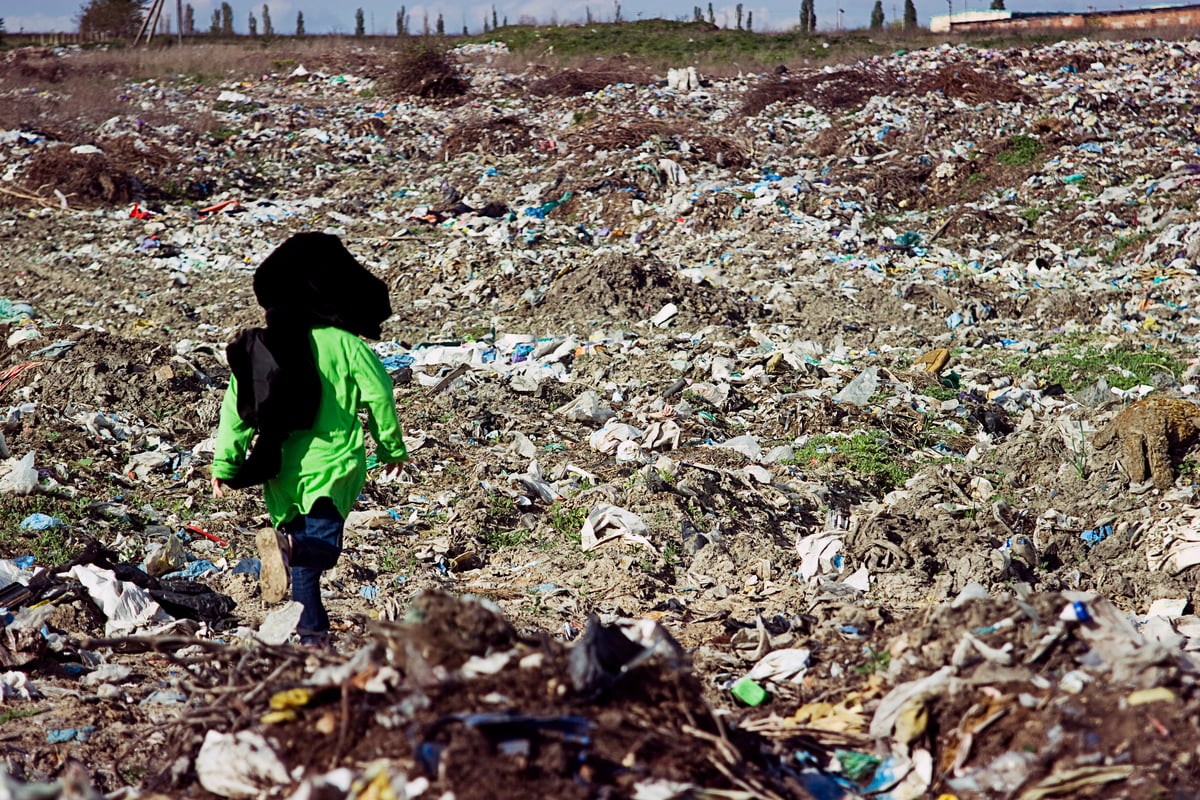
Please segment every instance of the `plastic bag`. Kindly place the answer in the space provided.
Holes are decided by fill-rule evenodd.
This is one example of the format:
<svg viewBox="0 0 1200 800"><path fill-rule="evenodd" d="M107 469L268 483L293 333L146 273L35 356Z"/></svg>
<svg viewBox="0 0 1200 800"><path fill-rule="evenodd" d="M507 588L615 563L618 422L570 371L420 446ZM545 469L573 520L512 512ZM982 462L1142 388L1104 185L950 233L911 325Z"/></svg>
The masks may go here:
<svg viewBox="0 0 1200 800"><path fill-rule="evenodd" d="M0 494L6 494L29 495L37 488L39 476L37 471L34 467L34 451L31 451L13 465L11 471L0 479Z"/></svg>

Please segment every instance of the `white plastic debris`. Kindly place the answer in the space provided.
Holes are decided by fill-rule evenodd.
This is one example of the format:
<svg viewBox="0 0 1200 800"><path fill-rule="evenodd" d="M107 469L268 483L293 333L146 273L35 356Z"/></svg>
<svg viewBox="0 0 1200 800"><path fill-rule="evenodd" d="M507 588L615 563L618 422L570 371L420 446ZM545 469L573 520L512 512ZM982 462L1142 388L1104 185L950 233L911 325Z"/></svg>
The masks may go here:
<svg viewBox="0 0 1200 800"><path fill-rule="evenodd" d="M727 449L733 450L745 456L749 459L756 462L761 461L762 457L762 447L754 436L747 434L729 439L717 446Z"/></svg>
<svg viewBox="0 0 1200 800"><path fill-rule="evenodd" d="M11 671L0 674L0 701L12 698L31 700L42 696L30 680L26 673L15 671ZM0 797L4 797L1 792Z"/></svg>
<svg viewBox="0 0 1200 800"><path fill-rule="evenodd" d="M842 560L841 552L843 547L843 540L839 535L824 533L817 533L799 539L796 544L797 552L801 559L799 575L804 582L809 582L820 575L835 574L840 571Z"/></svg>
<svg viewBox="0 0 1200 800"><path fill-rule="evenodd" d="M844 388L834 395L833 399L837 402L848 403L859 406L866 405L879 388L878 367L868 367L848 383Z"/></svg>
<svg viewBox="0 0 1200 800"><path fill-rule="evenodd" d="M195 770L200 783L207 790L221 797L234 798L256 797L270 789L292 783L287 770L267 741L259 734L248 730L226 735L214 730L209 730L197 756Z"/></svg>
<svg viewBox="0 0 1200 800"><path fill-rule="evenodd" d="M643 432L631 425L611 422L589 436L589 443L592 448L604 454L610 454L616 451L622 441L641 439Z"/></svg>
<svg viewBox="0 0 1200 800"><path fill-rule="evenodd" d="M603 404L599 394L595 391L590 389L583 392L572 401L556 409L555 413L573 421L601 425L616 415L608 406Z"/></svg>
<svg viewBox="0 0 1200 800"><path fill-rule="evenodd" d="M656 421L648 426L642 438L642 447L647 450L671 450L679 448L682 430L678 423L671 420Z"/></svg>
<svg viewBox="0 0 1200 800"><path fill-rule="evenodd" d="M657 327L662 327L668 324L672 319L678 315L679 309L675 303L667 303L650 320L651 324Z"/></svg>
<svg viewBox="0 0 1200 800"><path fill-rule="evenodd" d="M243 93L227 90L222 90L217 97L217 102L240 103L248 103L252 102L251 98Z"/></svg>
<svg viewBox="0 0 1200 800"><path fill-rule="evenodd" d="M1151 617L1163 617L1169 619L1176 619L1183 616L1189 601L1185 598L1161 598L1152 602L1147 612L1146 616Z"/></svg>
<svg viewBox="0 0 1200 800"><path fill-rule="evenodd" d="M808 648L789 648L772 651L758 661L746 676L755 681L765 681L801 683L807 671L812 653Z"/></svg>
<svg viewBox="0 0 1200 800"><path fill-rule="evenodd" d="M105 630L107 636L127 635L150 625L171 621L171 617L142 589L135 584L118 580L114 572L88 565L77 565L65 574L81 583L107 618Z"/></svg>
<svg viewBox="0 0 1200 800"><path fill-rule="evenodd" d="M345 529L353 531L360 531L377 529L388 525L395 521L386 510L374 509L375 510L352 511L346 516Z"/></svg>
<svg viewBox="0 0 1200 800"><path fill-rule="evenodd" d="M1200 511L1189 511L1186 515L1173 518L1163 518L1153 523L1151 528L1147 533L1147 544L1146 553L1149 570L1153 572L1162 571L1177 574L1190 567L1200 564Z"/></svg>
<svg viewBox="0 0 1200 800"><path fill-rule="evenodd" d="M34 466L35 452L31 451L18 460L10 459L8 463L9 471L0 480L0 494L29 495L36 489L38 484L38 472Z"/></svg>
<svg viewBox="0 0 1200 800"><path fill-rule="evenodd" d="M303 610L303 606L299 602L289 601L267 615L254 637L267 645L277 645L285 643L295 630Z"/></svg>
<svg viewBox="0 0 1200 800"><path fill-rule="evenodd" d="M649 533L649 527L639 516L625 509L608 504L599 504L589 514L582 527L581 534L582 549L586 552L594 549L608 542L620 539L628 543L641 545L656 553L658 552L644 534Z"/></svg>
<svg viewBox="0 0 1200 800"><path fill-rule="evenodd" d="M681 92L689 92L694 91L700 88L700 82L695 67L690 66L685 68L670 68L668 71L667 84L670 89Z"/></svg>
<svg viewBox="0 0 1200 800"><path fill-rule="evenodd" d="M129 678L132 673L132 668L122 664L104 664L82 677L81 684L88 687L96 687L105 683L119 683Z"/></svg>

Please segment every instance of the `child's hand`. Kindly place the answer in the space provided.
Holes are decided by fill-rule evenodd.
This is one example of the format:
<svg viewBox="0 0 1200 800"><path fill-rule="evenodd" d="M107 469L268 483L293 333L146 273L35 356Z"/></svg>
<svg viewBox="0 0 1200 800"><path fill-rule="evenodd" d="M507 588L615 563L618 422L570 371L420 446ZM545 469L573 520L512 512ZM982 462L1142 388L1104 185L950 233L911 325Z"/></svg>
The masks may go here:
<svg viewBox="0 0 1200 800"><path fill-rule="evenodd" d="M211 482L212 486L212 496L216 499L220 499L225 497L227 488L224 482L220 479L213 477Z"/></svg>

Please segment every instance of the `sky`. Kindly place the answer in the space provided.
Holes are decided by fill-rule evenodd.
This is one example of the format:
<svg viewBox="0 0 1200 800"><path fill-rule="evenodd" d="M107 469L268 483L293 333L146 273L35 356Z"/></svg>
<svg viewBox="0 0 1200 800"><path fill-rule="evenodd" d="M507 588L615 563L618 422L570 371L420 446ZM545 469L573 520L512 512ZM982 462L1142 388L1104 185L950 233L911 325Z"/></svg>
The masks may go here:
<svg viewBox="0 0 1200 800"><path fill-rule="evenodd" d="M491 19L492 0L266 0L275 30L282 33L294 33L297 13L302 10L307 33L353 33L356 8L362 8L367 33L394 34L396 13L405 4L411 31L418 33L423 15L428 13L431 26L439 13L443 13L447 32L460 32L465 22L472 34L480 32L485 19ZM495 6L501 22L506 15L510 23L535 21L541 24L582 22L590 9L593 20L612 21L616 0L496 0ZM84 0L0 0L0 15L8 32L40 32L73 31ZM841 24L845 28L867 27L874 0L815 0L818 30L833 31ZM800 0L742 0L745 11L753 14L753 28L758 31L785 31L797 23ZM1006 0L1006 7L1012 11L1063 11L1112 10L1150 5L1120 0ZM677 0L667 3L644 0L619 0L624 19L657 17L690 18L696 4L707 10L709 0ZM921 26L927 26L931 16L947 13L949 1L954 12L987 9L991 0L914 0ZM246 34L251 11L261 20L262 0L227 0L233 8L235 31ZM198 30L207 29L214 9L219 8L222 0L190 0ZM712 0L717 23L733 25L736 3L729 0ZM903 14L904 0L882 0L886 20ZM167 0L164 15L170 14L174 26L175 1Z"/></svg>

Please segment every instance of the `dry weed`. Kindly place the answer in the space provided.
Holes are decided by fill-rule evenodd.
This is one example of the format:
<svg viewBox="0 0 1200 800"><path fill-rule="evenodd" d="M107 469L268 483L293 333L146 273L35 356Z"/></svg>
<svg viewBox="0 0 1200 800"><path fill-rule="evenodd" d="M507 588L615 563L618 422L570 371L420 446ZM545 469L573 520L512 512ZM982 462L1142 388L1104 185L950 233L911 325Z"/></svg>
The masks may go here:
<svg viewBox="0 0 1200 800"><path fill-rule="evenodd" d="M392 63L386 66L382 82L387 89L397 94L413 96L428 99L444 99L457 97L465 94L469 87L457 66L448 59L443 51L423 45L401 51Z"/></svg>
<svg viewBox="0 0 1200 800"><path fill-rule="evenodd" d="M129 174L113 166L105 155L72 153L68 147L60 146L46 149L36 154L22 176L22 184L31 194L45 198L61 193L71 207L93 207L104 204L122 204L129 201L133 196Z"/></svg>
<svg viewBox="0 0 1200 800"><path fill-rule="evenodd" d="M49 147L36 153L19 178L23 190L34 197L57 201L56 191L64 196L71 207L91 208L102 205L120 205L136 199L140 201L166 198L169 194L158 187L159 179L174 166L176 159L162 147L132 135L123 135L101 142L102 153L75 153L65 146Z"/></svg>
<svg viewBox="0 0 1200 800"><path fill-rule="evenodd" d="M529 92L538 97L573 97L601 90L611 85L619 83L646 83L649 79L648 73L636 68L615 70L610 69L600 70L567 70L533 81L529 86Z"/></svg>
<svg viewBox="0 0 1200 800"><path fill-rule="evenodd" d="M1027 93L1011 82L998 77L981 72L972 68L958 65L946 65L938 70L922 76L917 82L914 89L914 94L924 94L938 92L951 99L961 100L975 106L984 102L1029 102L1031 99Z"/></svg>
<svg viewBox="0 0 1200 800"><path fill-rule="evenodd" d="M835 71L803 74L788 74L762 82L752 91L743 104L742 113L750 115L757 114L773 103L785 100L799 100L826 111L861 106L873 96L890 96L903 92L904 85L897 75L889 70L859 66Z"/></svg>
<svg viewBox="0 0 1200 800"><path fill-rule="evenodd" d="M467 152L496 155L510 155L528 149L533 141L528 128L514 117L508 116L497 119L479 121L466 124L450 130L444 143L440 155L441 159L448 159Z"/></svg>
<svg viewBox="0 0 1200 800"><path fill-rule="evenodd" d="M827 157L838 153L847 139L847 131L839 125L835 124L821 130L812 140L809 144L810 152L819 157Z"/></svg>

